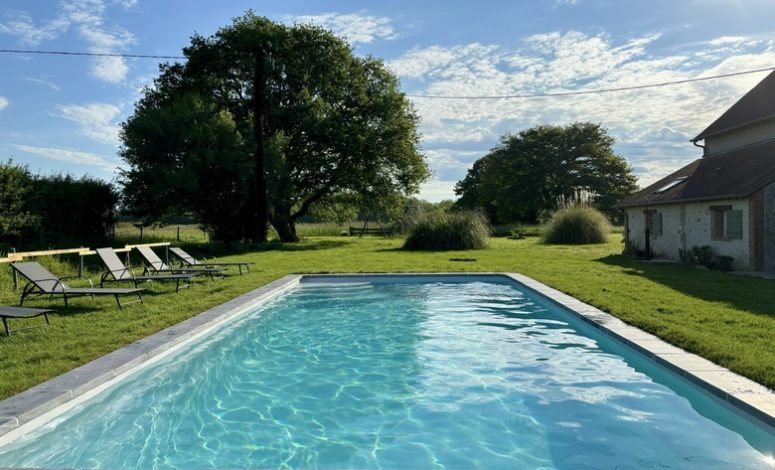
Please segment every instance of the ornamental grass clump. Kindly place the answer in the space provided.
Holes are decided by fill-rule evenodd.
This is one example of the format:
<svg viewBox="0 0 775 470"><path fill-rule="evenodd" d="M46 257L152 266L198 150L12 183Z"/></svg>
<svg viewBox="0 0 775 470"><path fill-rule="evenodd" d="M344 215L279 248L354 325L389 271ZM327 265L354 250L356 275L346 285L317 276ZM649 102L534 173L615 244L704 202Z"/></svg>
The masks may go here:
<svg viewBox="0 0 775 470"><path fill-rule="evenodd" d="M415 250L460 250L481 249L488 248L490 231L488 220L482 213L475 211L453 211L433 214L423 218L414 225L404 245L404 249Z"/></svg>
<svg viewBox="0 0 775 470"><path fill-rule="evenodd" d="M544 236L544 243L551 244L594 244L607 242L607 235L610 230L609 223L603 214L593 208L585 206L577 206L560 210L551 218Z"/></svg>

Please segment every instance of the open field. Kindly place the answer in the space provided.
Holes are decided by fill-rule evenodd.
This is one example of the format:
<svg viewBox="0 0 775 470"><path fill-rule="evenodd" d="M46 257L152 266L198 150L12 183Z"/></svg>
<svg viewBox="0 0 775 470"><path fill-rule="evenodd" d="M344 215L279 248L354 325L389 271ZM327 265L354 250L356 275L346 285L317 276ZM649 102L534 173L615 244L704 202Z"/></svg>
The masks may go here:
<svg viewBox="0 0 775 470"><path fill-rule="evenodd" d="M52 317L53 326L0 337L0 398L7 397L252 289L289 273L493 271L520 272L574 296L666 340L775 389L775 298L772 294L775 281L744 277L671 264L642 262L621 256L621 235L613 234L608 244L589 246L542 246L535 237L517 241L493 237L490 249L464 252L407 252L399 249L404 240L373 237L309 237L299 244L269 243L268 249L232 257L257 262L252 271L243 277L235 275L212 282L201 278L191 289L176 294L170 284L153 285L148 293L145 306L133 305L118 311L112 298L75 299L66 310L60 301L43 298L29 302L29 306L56 306L58 313ZM17 305L20 292L12 290L10 268L0 265L0 304ZM55 273L62 275L75 272L72 265L50 259L45 261ZM99 279L98 272L90 272L91 279ZM18 322L11 327L25 326Z"/></svg>

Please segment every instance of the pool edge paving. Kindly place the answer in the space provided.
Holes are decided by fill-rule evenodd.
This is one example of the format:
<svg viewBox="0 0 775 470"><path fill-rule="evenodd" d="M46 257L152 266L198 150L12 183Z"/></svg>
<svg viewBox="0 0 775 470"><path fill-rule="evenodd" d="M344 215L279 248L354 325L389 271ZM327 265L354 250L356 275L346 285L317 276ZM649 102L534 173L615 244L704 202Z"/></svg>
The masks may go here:
<svg viewBox="0 0 775 470"><path fill-rule="evenodd" d="M0 437L16 430L33 420L131 371L196 335L204 332L257 304L307 281L391 278L451 277L469 278L498 277L512 280L541 295L587 323L706 390L721 399L775 429L775 392L751 380L741 376L694 354L687 352L575 298L526 276L516 273L348 273L344 274L298 274L285 276L101 357L0 402Z"/></svg>

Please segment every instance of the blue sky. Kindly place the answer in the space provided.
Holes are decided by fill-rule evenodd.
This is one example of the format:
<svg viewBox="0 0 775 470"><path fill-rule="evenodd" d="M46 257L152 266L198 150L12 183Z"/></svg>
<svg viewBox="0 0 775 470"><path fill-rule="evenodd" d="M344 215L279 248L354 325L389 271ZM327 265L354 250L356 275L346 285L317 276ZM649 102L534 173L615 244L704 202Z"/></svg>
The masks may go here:
<svg viewBox="0 0 775 470"><path fill-rule="evenodd" d="M357 54L380 56L398 76L406 93L442 95L492 95L542 93L604 88L676 80L775 66L775 2L764 0L617 1L613 0L451 1L298 1L68 0L54 1L4 0L0 9L0 48L178 55L194 31L207 36L249 8L281 22L315 22L349 39ZM617 138L616 150L632 164L643 186L699 157L701 151L688 142L766 74L759 74L647 90L561 98L483 101L449 101L412 98L422 119L423 148L435 174L419 195L432 201L453 197L452 188L472 163L497 144L500 135L540 124L566 124L578 119L600 122ZM117 157L119 124L129 116L143 86L150 84L157 71L157 61L144 59L94 58L0 54L0 158L27 164L34 173L66 172L112 180L121 162Z"/></svg>

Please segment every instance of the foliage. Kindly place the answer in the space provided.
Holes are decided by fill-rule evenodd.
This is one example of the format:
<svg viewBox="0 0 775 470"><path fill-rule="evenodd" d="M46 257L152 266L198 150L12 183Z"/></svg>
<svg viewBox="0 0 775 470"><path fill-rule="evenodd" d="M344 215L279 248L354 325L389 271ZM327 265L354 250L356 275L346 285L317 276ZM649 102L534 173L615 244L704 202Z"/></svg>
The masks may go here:
<svg viewBox="0 0 775 470"><path fill-rule="evenodd" d="M49 176L31 175L27 167L14 165L10 160L7 164L0 164L0 244L20 249L36 249L57 246L86 246L104 243L112 229L115 209L118 199L117 193L109 183L89 177L75 178L69 175L53 175Z"/></svg>
<svg viewBox="0 0 775 470"><path fill-rule="evenodd" d="M528 223L539 222L558 208L558 202L566 200L581 191L595 194L594 206L606 213L613 215L613 205L619 200L637 189L636 179L626 161L613 151L614 138L601 125L585 122L578 122L567 126L538 126L502 138L500 144L474 163L465 178L457 183L455 192L459 197L456 206L464 208L482 208L496 224L518 221Z"/></svg>
<svg viewBox="0 0 775 470"><path fill-rule="evenodd" d="M5 250L10 246L19 246L22 234L28 234L39 225L39 217L30 212L28 202L29 195L33 189L33 179L27 167L15 165L10 159L7 163L0 162L0 245L5 245Z"/></svg>
<svg viewBox="0 0 775 470"><path fill-rule="evenodd" d="M606 243L610 227L604 215L594 208L582 206L577 206L561 210L554 214L547 227L543 239L546 244L587 244Z"/></svg>
<svg viewBox="0 0 775 470"><path fill-rule="evenodd" d="M542 236L543 226L539 225L518 224L511 228L509 235L512 238L537 237Z"/></svg>
<svg viewBox="0 0 775 470"><path fill-rule="evenodd" d="M57 308L50 327L19 332L10 337L0 334L0 377L13 379L0 380L0 399L8 397L148 335L178 323L191 316L291 273L314 272L520 272L607 312L632 325L770 387L775 388L775 297L771 293L771 280L742 276L729 276L717 271L700 271L681 264L645 263L618 255L623 247L619 237L611 237L608 244L571 246L542 244L535 238L520 240L492 239L490 248L465 255L476 260L462 263L453 259L459 257L449 252L400 250L403 240L365 237L322 237L307 239L298 244L271 244L267 249L222 259L254 261L257 266L243 276L229 276L217 282L196 281L193 287L174 295L167 284L150 283L145 305L119 310L110 298L74 299L68 308L45 297L30 301L30 306L49 306ZM19 291L13 291L10 270L0 268L0 305L18 304ZM76 274L78 265L61 263L47 257L39 259L57 275ZM31 325L42 318L24 321L10 320L11 328ZM91 271L86 274L98 280L100 271Z"/></svg>
<svg viewBox="0 0 775 470"><path fill-rule="evenodd" d="M104 181L86 176L78 178L68 175L37 176L33 181L34 195L30 200L31 211L40 217L41 223L36 235L42 246L91 246L103 244L107 241L114 223L115 208L118 202L118 195L112 185Z"/></svg>
<svg viewBox="0 0 775 470"><path fill-rule="evenodd" d="M157 219L171 212L191 209L219 240L244 239L255 222L252 209L255 185L254 74L262 50L266 59L259 63L265 77L262 106L265 118L261 131L268 192L269 219L282 240L297 241L295 224L317 204L337 204L337 198L353 196L363 201L410 194L430 175L424 157L418 152L417 114L399 88L398 79L376 58L355 56L345 41L314 25L282 25L249 12L209 38L194 35L185 51L186 63L164 64L159 76L137 104L134 115L123 125L121 155L130 168L122 174L127 207L146 218Z"/></svg>
<svg viewBox="0 0 775 470"><path fill-rule="evenodd" d="M710 246L704 246L694 246L688 250L679 250L679 257L682 263L694 266L703 266L709 269L716 269L722 271L734 271L734 258L730 256L716 254Z"/></svg>
<svg viewBox="0 0 775 470"><path fill-rule="evenodd" d="M488 247L490 230L486 217L480 211L452 211L432 214L421 219L412 229L404 245L404 249L415 250L459 250L482 249Z"/></svg>

